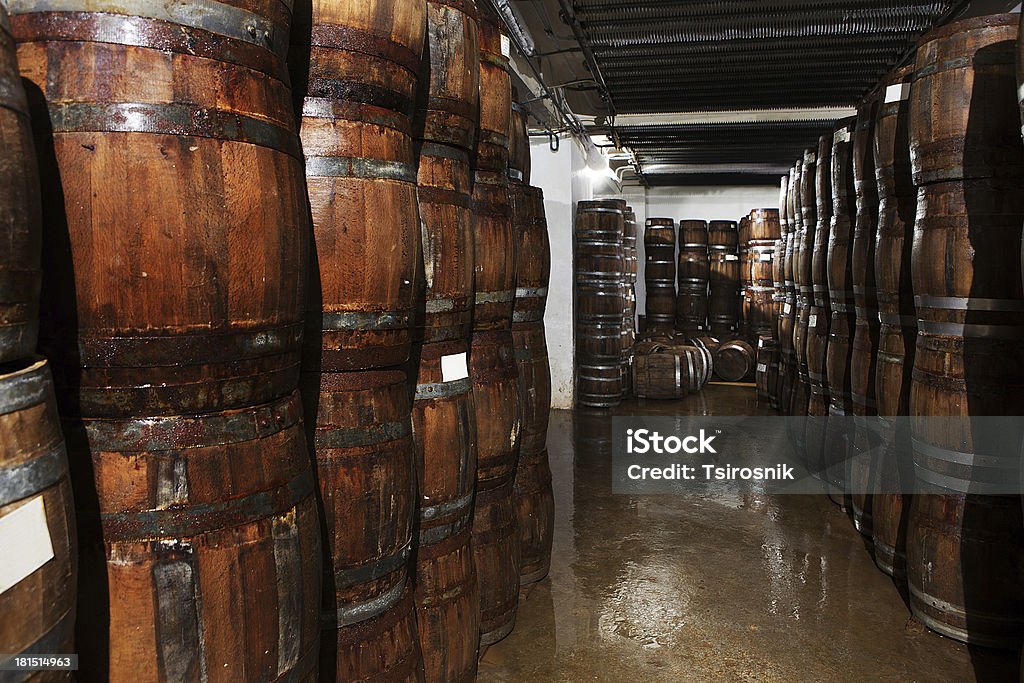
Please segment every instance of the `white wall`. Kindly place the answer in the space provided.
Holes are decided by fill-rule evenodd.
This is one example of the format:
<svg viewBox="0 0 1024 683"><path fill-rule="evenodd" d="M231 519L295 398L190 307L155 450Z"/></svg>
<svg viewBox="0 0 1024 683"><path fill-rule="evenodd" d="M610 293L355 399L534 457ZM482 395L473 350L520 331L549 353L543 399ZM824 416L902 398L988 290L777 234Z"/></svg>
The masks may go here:
<svg viewBox="0 0 1024 683"><path fill-rule="evenodd" d="M777 207L780 187L776 184L767 186L717 187L704 186L686 187L659 187L649 189L647 193L647 216L652 217L661 217L672 218L676 221L690 219L715 220L737 220L754 208L768 208Z"/></svg>

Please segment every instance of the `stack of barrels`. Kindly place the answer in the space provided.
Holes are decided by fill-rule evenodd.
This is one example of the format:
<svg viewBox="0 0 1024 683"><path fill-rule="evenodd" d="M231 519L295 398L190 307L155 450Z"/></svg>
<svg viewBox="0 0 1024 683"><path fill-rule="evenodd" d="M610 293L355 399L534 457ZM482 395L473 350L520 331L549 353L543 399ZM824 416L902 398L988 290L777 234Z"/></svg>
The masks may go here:
<svg viewBox="0 0 1024 683"><path fill-rule="evenodd" d="M213 670L238 680L316 677L321 624L321 531L298 391L310 236L304 165L285 67L291 13L283 6L254 6L246 12L252 31L209 25L204 14L161 12L145 16L85 6L73 14L45 3L25 2L11 18L21 72L30 81L44 201L44 292L39 345L51 359L77 493L80 589L77 647L82 677L89 680L195 680ZM96 68L97 64L128 64L145 77L124 78L124 68ZM62 601L69 593L67 575L49 584ZM325 139L324 168L335 168ZM326 96L318 113L330 114L333 104ZM63 634L45 649L59 653Z"/></svg>
<svg viewBox="0 0 1024 683"><path fill-rule="evenodd" d="M625 279L626 265L624 246L626 203L621 200L593 200L578 202L575 224L575 354L577 403L586 407L609 408L619 405L623 397L624 359L629 357L624 344Z"/></svg>
<svg viewBox="0 0 1024 683"><path fill-rule="evenodd" d="M6 665L10 656L75 652L77 538L68 463L49 363L36 354L39 323L42 227L39 177L26 97L17 69L14 41L4 8L0 5L0 82L6 86L0 93L0 237L0 333L0 485L0 544L20 559L5 573L0 608L0 648Z"/></svg>
<svg viewBox="0 0 1024 683"><path fill-rule="evenodd" d="M739 292L739 316L737 330L738 337L749 339L751 332L751 325L748 298L748 290L751 286L750 257L749 245L750 237L750 215L743 215L737 223L738 236Z"/></svg>
<svg viewBox="0 0 1024 683"><path fill-rule="evenodd" d="M631 385L630 373L632 369L632 352L636 339L636 294L635 285L638 278L639 270L637 240L637 228L635 212L627 205L624 217L624 224L623 247L624 261L623 294L625 304L623 320L623 384L625 393L629 393Z"/></svg>
<svg viewBox="0 0 1024 683"><path fill-rule="evenodd" d="M708 224L702 220L681 220L679 224L678 237L678 265L677 272L678 288L675 327L679 332L691 337L703 336L706 332L708 313L708 292L710 272L708 241Z"/></svg>
<svg viewBox="0 0 1024 683"><path fill-rule="evenodd" d="M750 214L746 234L746 266L741 260L741 272L746 283L744 293L742 313L747 340L755 340L759 337L774 337L773 325L776 317L774 271L776 259L777 243L781 235L779 209L753 209Z"/></svg>
<svg viewBox="0 0 1024 683"><path fill-rule="evenodd" d="M710 222L708 228L709 271L708 318L708 331L711 336L724 339L734 337L738 331L740 304L740 283L739 240L738 227L735 221L714 220Z"/></svg>
<svg viewBox="0 0 1024 683"><path fill-rule="evenodd" d="M675 221L670 218L647 218L645 226L644 236L645 258L644 272L646 291L646 332L652 334L673 332L676 320L676 294L675 290L676 270L676 240Z"/></svg>

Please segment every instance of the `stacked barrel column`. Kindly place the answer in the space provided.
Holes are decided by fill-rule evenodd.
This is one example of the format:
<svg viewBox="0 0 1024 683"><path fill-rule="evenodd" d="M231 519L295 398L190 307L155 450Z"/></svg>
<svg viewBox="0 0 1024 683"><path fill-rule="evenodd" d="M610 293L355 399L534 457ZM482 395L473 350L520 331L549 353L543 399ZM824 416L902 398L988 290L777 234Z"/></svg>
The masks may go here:
<svg viewBox="0 0 1024 683"><path fill-rule="evenodd" d="M855 527L863 534L871 536L871 496L866 493L871 486L877 460L878 433L874 422L863 418L877 414L875 395L875 378L879 331L878 302L875 281L875 255L878 221L878 191L875 177L874 132L880 94L876 90L858 106L857 123L852 142L857 211L851 255L856 324L851 357L851 392L854 416L848 452L849 458L852 515Z"/></svg>
<svg viewBox="0 0 1024 683"><path fill-rule="evenodd" d="M167 680L256 681L315 678L320 635L321 535L298 392L309 231L303 163L285 65L291 16L285 4L235 8L213 2L211 11L245 17L241 22L206 22L207 13L172 12L142 4L97 11L94 7L25 2L10 17L22 74L31 81L44 202L44 300L39 345L51 359L77 491L80 576L77 643L83 680Z"/></svg>
<svg viewBox="0 0 1024 683"><path fill-rule="evenodd" d="M774 276L778 248L777 244L781 234L779 210L775 209L754 209L751 213L748 237L748 285L746 291L746 299L748 312L749 336L755 341L760 337L774 338L776 321Z"/></svg>
<svg viewBox="0 0 1024 683"><path fill-rule="evenodd" d="M677 293L675 329L688 337L698 337L706 334L708 313L708 293L710 270L708 243L708 224L701 220L679 220L678 241Z"/></svg>
<svg viewBox="0 0 1024 683"><path fill-rule="evenodd" d="M916 201L909 156L909 98L914 67L912 63L891 73L883 83L883 100L879 108L874 134L874 155L879 198L879 214L875 255L875 268L880 327L875 381L881 442L878 469L879 485L872 502L872 527L875 562L884 572L901 579L906 575L906 523L910 497L902 493L913 489L913 467L898 458L898 454L910 452L909 431L895 426L893 418L908 416L917 327L911 277L911 260Z"/></svg>
<svg viewBox="0 0 1024 683"><path fill-rule="evenodd" d="M397 680L416 680L422 668L410 580L416 488L415 454L407 373L399 368L410 356L415 305L414 277L419 241L415 158L411 122L424 43L425 3L374 2L317 4L293 32L290 65L296 87L302 89L301 130L313 231L302 384L311 446L314 452L325 538L320 679L344 681L393 672ZM368 48L373 40L383 41L377 49ZM381 83L373 73L388 73Z"/></svg>
<svg viewBox="0 0 1024 683"><path fill-rule="evenodd" d="M710 221L708 234L709 262L708 328L710 336L721 339L730 339L738 333L740 305L739 290L740 275L739 260L738 227L736 221Z"/></svg>
<svg viewBox="0 0 1024 683"><path fill-rule="evenodd" d="M798 371L797 381L794 388L794 415L806 417L810 396L810 382L808 372L807 349L808 328L813 297L812 265L816 225L816 181L817 153L816 147L805 150L801 165L799 199L801 218L798 236L799 246L795 259L795 282L798 289L797 314L794 330L794 349ZM800 452L805 455L804 434L798 431L797 446Z"/></svg>
<svg viewBox="0 0 1024 683"><path fill-rule="evenodd" d="M475 501L473 507L472 542L480 595L480 643L487 646L505 637L514 626L519 594L520 555L514 489L514 482L518 459L521 418L517 368L512 333L512 322L516 282L516 239L513 230L508 174L511 123L511 88L506 37L502 34L497 17L488 10L480 15L480 119L473 198L476 284L476 299L470 355L470 374L473 386L477 464Z"/></svg>
<svg viewBox="0 0 1024 683"><path fill-rule="evenodd" d="M630 395L632 386L632 379L633 348L636 341L636 306L635 283L637 279L638 271L637 229L635 212L627 205L624 217L623 252L624 262L624 273L622 282L624 303L623 320L623 340L622 373L624 395Z"/></svg>
<svg viewBox="0 0 1024 683"><path fill-rule="evenodd" d="M524 119L522 125L513 127L509 173L513 200L513 223L518 254L523 255L517 262L516 292L512 327L519 381L519 393L521 408L520 455L515 478L515 492L520 564L520 585L524 588L543 579L550 568L554 515L553 489L546 442L551 401L551 379L544 323L544 317L550 274L550 249L542 189L530 186L529 143ZM513 152L518 149L525 151L521 158Z"/></svg>
<svg viewBox="0 0 1024 683"><path fill-rule="evenodd" d="M916 483L907 536L907 568L911 608L916 618L944 635L974 644L1017 649L1024 634L1024 585L1019 578L1024 552L1020 496L987 495L1019 465L1020 447L992 445L993 429L982 417L1024 415L1024 296L1022 292L1020 250L1024 206L1024 149L1019 132L1015 69L1019 14L1007 14L966 19L932 31L919 41L910 103L912 172L918 193L912 269L918 324L910 407Z"/></svg>
<svg viewBox="0 0 1024 683"><path fill-rule="evenodd" d="M810 385L810 394L807 413L809 417L805 431L806 450L809 470L816 475L824 471L824 446L829 403L829 391L826 374L826 364L829 328L831 313L827 277L829 233L833 208L831 185L831 151L834 137L830 134L820 137L815 174L817 216L811 262L812 301L808 318L807 347L808 377Z"/></svg>
<svg viewBox="0 0 1024 683"><path fill-rule="evenodd" d="M646 333L668 333L674 330L676 314L676 294L675 290L676 268L676 242L675 221L670 218L647 218L644 235L645 255L644 273L646 290Z"/></svg>
<svg viewBox="0 0 1024 683"><path fill-rule="evenodd" d="M793 188L795 169L792 169L789 175L782 178L782 187L779 199L786 208L786 221L783 225L783 236L780 255L781 261L779 269L783 288L779 290L778 329L780 367L777 392L778 396L779 409L785 416L790 414L793 377L795 373L792 342L793 318L795 310L794 284L792 279L793 251L795 239L794 196Z"/></svg>
<svg viewBox="0 0 1024 683"><path fill-rule="evenodd" d="M825 455L826 475L830 499L845 507L847 448L846 417L852 415L852 398L850 386L850 367L855 319L851 256L853 232L855 189L854 184L851 141L856 119L846 119L838 124L833 134L832 159L832 190L833 208L827 257L829 297L831 316L826 362L826 379L829 389L829 419L826 426Z"/></svg>
<svg viewBox="0 0 1024 683"><path fill-rule="evenodd" d="M751 319L750 302L748 298L748 290L751 285L750 274L750 255L749 251L750 229L750 218L748 214L740 218L738 222L739 311L739 318L737 333L740 338L751 341Z"/></svg>
<svg viewBox="0 0 1024 683"><path fill-rule="evenodd" d="M50 367L45 359L35 355L39 325L40 269L42 234L39 177L26 94L19 77L13 37L4 7L0 6L0 157L0 276L0 445L0 528L5 529L1 543L8 553L31 556L22 546L27 538L50 549L31 563L21 563L18 571L5 570L0 611L0 652L5 653L0 663L9 664L13 656L35 656L43 652L76 653L75 642L77 549L73 501L64 440L61 430Z"/></svg>
<svg viewBox="0 0 1024 683"><path fill-rule="evenodd" d="M623 396L621 368L622 350L622 312L625 305L621 283L625 264L623 246L625 203L620 200L594 200L578 202L574 229L575 329L575 394L578 405L599 408L610 408L619 405Z"/></svg>

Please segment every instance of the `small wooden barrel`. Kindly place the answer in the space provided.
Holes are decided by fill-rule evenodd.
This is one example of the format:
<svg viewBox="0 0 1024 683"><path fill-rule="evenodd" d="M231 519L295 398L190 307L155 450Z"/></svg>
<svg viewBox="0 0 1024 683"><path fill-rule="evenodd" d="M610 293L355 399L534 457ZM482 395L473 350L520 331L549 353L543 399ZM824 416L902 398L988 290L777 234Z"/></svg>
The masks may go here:
<svg viewBox="0 0 1024 683"><path fill-rule="evenodd" d="M512 96L509 57L503 50L503 44L507 45L507 39L503 33L500 21L489 8L482 8L479 26L480 92L480 117L477 147L476 170L481 171L490 171L507 175L510 139L512 123Z"/></svg>
<svg viewBox="0 0 1024 683"><path fill-rule="evenodd" d="M736 221L710 221L708 231L709 267L708 328L710 334L714 336L727 337L735 334L738 328L739 306L739 274L738 231Z"/></svg>
<svg viewBox="0 0 1024 683"><path fill-rule="evenodd" d="M523 106L513 101L511 108L511 129L508 173L511 181L521 183L526 186L530 185L531 171L531 156L528 129L529 110Z"/></svg>
<svg viewBox="0 0 1024 683"><path fill-rule="evenodd" d="M875 129L875 161L880 203L875 266L880 325L875 384L879 417L909 416L910 391L917 327L911 277L911 257L916 205L916 193L912 181L909 152L909 95L913 64L892 73L884 82L886 98L879 111ZM879 469L879 487L872 504L874 557L879 568L892 576L906 577L906 517L905 506L909 506L909 497L894 492L911 490L913 473L901 469L896 453L909 451L903 432L890 425L883 429Z"/></svg>
<svg viewBox="0 0 1024 683"><path fill-rule="evenodd" d="M273 401L293 392L298 382L309 233L305 176L286 70L290 13L285 4L238 7L233 19L210 29L205 11L164 11L163 6L131 5L138 10L77 8L82 12L52 11L56 5L32 1L17 4L10 16L22 74L30 80L44 203L46 295L43 302L40 347L51 359L63 415L113 416L168 415L218 411ZM123 68L92 68L96 64L131 65ZM103 239L96 243L96 225L103 225Z"/></svg>
<svg viewBox="0 0 1024 683"><path fill-rule="evenodd" d="M513 214L513 229L516 240L516 252L523 258L517 258L516 285L513 319L513 323L527 323L543 321L545 311L551 267L550 248L545 212L543 192L540 188L515 183L510 186Z"/></svg>
<svg viewBox="0 0 1024 683"><path fill-rule="evenodd" d="M472 543L480 596L480 644L486 646L498 642L514 629L520 590L520 553L516 503L513 477L497 486L479 489L476 497L472 533Z"/></svg>
<svg viewBox="0 0 1024 683"><path fill-rule="evenodd" d="M708 246L708 226L705 220L680 220L679 225L679 248L677 276L678 289L675 328L686 335L695 336L704 333L707 327L708 309L708 292L710 273L710 266Z"/></svg>
<svg viewBox="0 0 1024 683"><path fill-rule="evenodd" d="M412 434L411 409L406 373L393 371L334 373L303 373L304 414L310 415L308 433L315 457L321 515L325 529L323 613L322 659L335 647L343 660L344 643L351 641L348 631L393 609L404 596L409 575L416 496L415 447ZM323 678L335 678L328 672L320 671Z"/></svg>
<svg viewBox="0 0 1024 683"><path fill-rule="evenodd" d="M424 680L423 661L418 639L415 605L412 592L408 588L396 604L380 615L339 631L336 648L323 646L321 652L320 681L364 681L385 679L399 683L420 683Z"/></svg>
<svg viewBox="0 0 1024 683"><path fill-rule="evenodd" d="M421 91L416 124L417 137L427 141L456 146L467 152L474 151L480 119L480 80L479 17L475 0L427 0L427 48L420 73ZM429 89L423 87L429 80Z"/></svg>
<svg viewBox="0 0 1024 683"><path fill-rule="evenodd" d="M521 453L537 453L545 448L547 435L551 398L551 383L548 352L546 342L544 326L542 322L515 324L512 330L516 361L518 366L519 390L522 417L521 438Z"/></svg>
<svg viewBox="0 0 1024 683"><path fill-rule="evenodd" d="M0 244L4 244L0 259L0 364L30 357L36 352L41 277L40 266L42 233L39 176L29 117L28 103L19 76L14 44L4 7L0 7L0 81L3 85L0 91L0 172Z"/></svg>
<svg viewBox="0 0 1024 683"><path fill-rule="evenodd" d="M78 558L75 519L67 457L49 367L45 360L38 358L20 364L19 368L0 375L0 522L7 533L31 540L16 541L5 534L4 542L8 552L27 553L19 544L32 545L39 555L31 570L19 577L5 575L5 590L0 596L0 649L6 656L75 653L76 579ZM67 676L42 674L25 679L15 678L11 680L59 680Z"/></svg>
<svg viewBox="0 0 1024 683"><path fill-rule="evenodd" d="M751 212L748 246L749 258L749 284L746 297L750 313L749 320L752 335L756 337L772 335L777 314L774 303L775 289L774 272L778 242L781 237L779 209L756 209Z"/></svg>
<svg viewBox="0 0 1024 683"><path fill-rule="evenodd" d="M425 343L464 339L470 335L475 298L474 269L474 228L472 208L472 178L469 155L459 148L427 142L421 147L418 174L418 198L422 229L422 251L425 275L425 303L420 335Z"/></svg>
<svg viewBox="0 0 1024 683"><path fill-rule="evenodd" d="M989 177L1018 178L1024 175L1024 155L1020 142L1020 113L1016 97L1007 94L1016 90L1016 48L1020 15L1007 13L972 18L942 26L928 33L919 41L916 56L916 76L911 95L910 146L914 180L917 185L954 180Z"/></svg>
<svg viewBox="0 0 1024 683"><path fill-rule="evenodd" d="M470 530L466 529L451 537L433 545L421 545L417 552L417 575L415 593L419 639L426 681L439 683L453 681L470 683L476 679L480 618L480 596L473 550L470 541Z"/></svg>
<svg viewBox="0 0 1024 683"><path fill-rule="evenodd" d="M671 331L675 327L676 307L675 294L676 262L675 257L676 239L674 220L670 218L647 218L645 226L644 238L645 252L645 263L644 267L646 291L646 316L648 329Z"/></svg>
<svg viewBox="0 0 1024 683"><path fill-rule="evenodd" d="M522 452L517 470L515 482L515 501L520 553L520 585L524 586L541 580L547 576L550 567L554 520L554 500L548 452L546 448L536 453Z"/></svg>
<svg viewBox="0 0 1024 683"><path fill-rule="evenodd" d="M778 344L771 336L760 336L758 342L756 357L756 380L758 403L766 403L773 407L777 407L777 399L776 390L779 367Z"/></svg>
<svg viewBox="0 0 1024 683"><path fill-rule="evenodd" d="M522 419L518 381L518 371L511 331L475 332L471 339L469 359L474 405L477 460L476 480L479 491L493 488L513 479L519 452L519 438Z"/></svg>
<svg viewBox="0 0 1024 683"><path fill-rule="evenodd" d="M473 330L509 329L512 319L516 286L516 237L513 230L512 212L507 178L504 172L477 171L473 188L473 230L475 273L475 307L473 321Z"/></svg>
<svg viewBox="0 0 1024 683"><path fill-rule="evenodd" d="M95 419L64 423L76 482L81 559L78 642L82 669L88 680L199 680L205 671L210 681L315 680L320 648L321 564L321 527L314 494L315 484L302 426L302 407L298 391L283 399L251 408L198 415L117 420Z"/></svg>
<svg viewBox="0 0 1024 683"><path fill-rule="evenodd" d="M668 346L646 355L637 355L634 359L634 394L639 398L662 399L677 399L700 391L711 377L713 367L711 354L707 349L694 346Z"/></svg>
<svg viewBox="0 0 1024 683"><path fill-rule="evenodd" d="M755 367L755 353L753 348L743 340L731 340L719 346L713 353L713 366L715 374L721 379L728 382L738 382L747 377Z"/></svg>
<svg viewBox="0 0 1024 683"><path fill-rule="evenodd" d="M852 247L855 192L853 169L853 152L851 143L856 124L856 119L847 119L838 124L833 136L832 161L832 183L833 211L828 250L828 288L831 316L826 364L826 379L829 389L830 404L829 415L850 416L853 410L850 380L850 367L855 318L851 252Z"/></svg>

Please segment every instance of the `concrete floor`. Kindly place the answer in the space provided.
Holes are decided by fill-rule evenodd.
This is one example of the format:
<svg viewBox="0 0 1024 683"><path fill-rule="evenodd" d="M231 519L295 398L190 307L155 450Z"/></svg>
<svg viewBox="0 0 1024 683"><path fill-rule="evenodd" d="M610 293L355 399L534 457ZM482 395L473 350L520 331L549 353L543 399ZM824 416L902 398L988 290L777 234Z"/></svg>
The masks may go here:
<svg viewBox="0 0 1024 683"><path fill-rule="evenodd" d="M934 634L912 620L901 592L890 578L875 568L868 547L845 515L824 496L769 496L748 491L709 497L611 495L610 424L607 412L553 411L548 440L556 504L553 558L549 577L534 587L520 604L515 632L486 652L478 673L481 683L501 682L822 681L1019 681L1017 655L969 647ZM627 402L614 414L772 414L756 405L753 388L712 385L699 395L677 402Z"/></svg>

